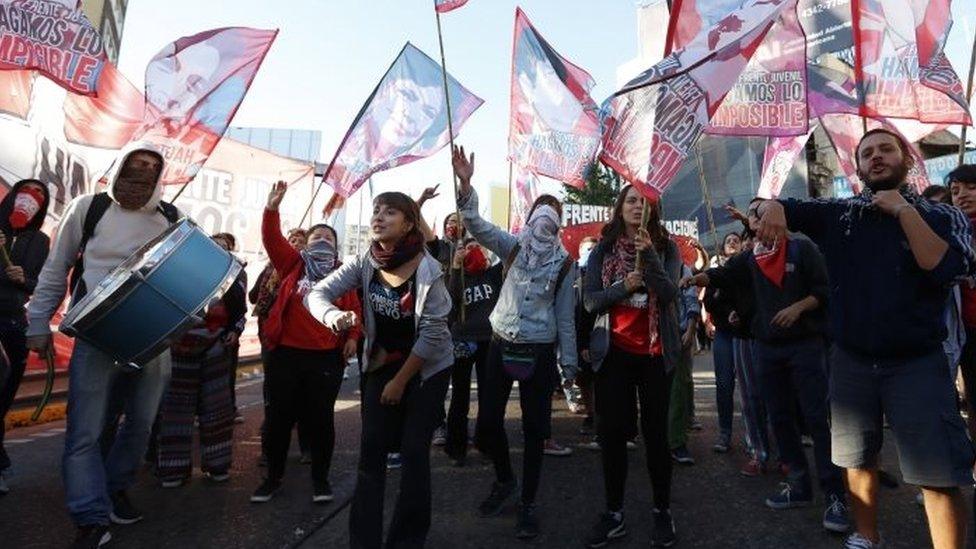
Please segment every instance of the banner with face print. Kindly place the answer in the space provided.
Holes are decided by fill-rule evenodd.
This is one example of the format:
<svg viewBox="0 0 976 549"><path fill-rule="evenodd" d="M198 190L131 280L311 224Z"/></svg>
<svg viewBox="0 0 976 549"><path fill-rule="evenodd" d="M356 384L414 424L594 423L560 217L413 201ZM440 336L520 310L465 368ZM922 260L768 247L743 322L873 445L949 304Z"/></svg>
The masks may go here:
<svg viewBox="0 0 976 549"><path fill-rule="evenodd" d="M595 159L600 143L600 129L597 105L589 95L595 84L593 78L585 71L559 55L537 31L521 9L516 9L511 84L511 113L509 143L509 157L512 162L534 172L580 188L585 185L587 172Z"/></svg>
<svg viewBox="0 0 976 549"><path fill-rule="evenodd" d="M164 184L180 184L190 181L199 170L226 130L251 84L278 31L232 27L212 30L180 39L164 47L147 65L145 81L145 106L144 127L135 137L156 143L163 149L168 167L162 177Z"/></svg>
<svg viewBox="0 0 976 549"><path fill-rule="evenodd" d="M760 184L757 195L761 198L773 199L778 197L792 170L797 159L815 128L814 126L808 133L797 136L787 136L770 138L765 150Z"/></svg>
<svg viewBox="0 0 976 549"><path fill-rule="evenodd" d="M408 42L358 113L329 166L325 180L336 192L348 198L373 174L421 159L433 154L449 143L448 114L441 67L431 58ZM448 84L453 132L456 137L472 113L484 102L448 74Z"/></svg>

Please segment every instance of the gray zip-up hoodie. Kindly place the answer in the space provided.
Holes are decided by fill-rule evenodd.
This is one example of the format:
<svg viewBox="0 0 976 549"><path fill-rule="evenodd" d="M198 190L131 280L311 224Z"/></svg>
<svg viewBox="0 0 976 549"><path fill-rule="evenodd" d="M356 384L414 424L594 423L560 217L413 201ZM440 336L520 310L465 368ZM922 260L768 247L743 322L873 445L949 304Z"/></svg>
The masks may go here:
<svg viewBox="0 0 976 549"><path fill-rule="evenodd" d="M560 246L559 253L554 254L550 261L532 272L527 272L517 259L512 265L503 283L497 304L489 318L494 332L508 341L516 343L558 343L559 364L563 369L564 378L573 379L578 369L575 324L575 295L574 282L578 276L575 261L557 289L556 282L563 263L569 254ZM465 228L478 242L504 260L508 257L518 241L516 237L480 217L478 213L478 197L473 188L467 198L461 198L460 209Z"/></svg>
<svg viewBox="0 0 976 549"><path fill-rule="evenodd" d="M670 372L677 364L681 350L681 337L679 329L678 304L680 297L677 283L681 275L683 265L676 244L669 239L663 261L653 249L642 254L645 285L656 294L659 315L658 328L663 350L663 357L666 372ZM590 352L593 371L598 371L609 352L610 343L609 310L615 304L628 298L630 294L621 280L606 288L602 280L603 264L606 254L611 253L611 245L602 240L592 251L588 260L584 285L584 305L589 312L598 315L590 341Z"/></svg>
<svg viewBox="0 0 976 549"><path fill-rule="evenodd" d="M416 271L417 292L415 304L416 311L415 320L416 338L411 352L424 360L421 372L422 380L426 379L453 365L453 341L447 324L452 304L443 279L442 265L426 251ZM314 286L305 299L306 305L313 317L329 328L336 331L336 322L345 312L334 304L338 298L357 288L367 288L376 271L367 252L351 262L344 264ZM371 347L376 337L374 316L371 308L364 301L362 313L365 337L363 357L370 357Z"/></svg>
<svg viewBox="0 0 976 549"><path fill-rule="evenodd" d="M108 194L113 197L113 202L99 222L85 248L83 281L87 288L93 288L115 268L143 245L166 230L171 225L164 216L156 211L162 196L162 185L157 185L150 200L140 210L126 210L114 201L114 189L118 174L128 156L138 151L147 151L164 158L159 148L149 142L137 142L129 145L120 152L117 161L108 175ZM76 261L82 236L84 220L95 194L84 194L73 199L67 207L59 225L55 242L40 275L33 295L28 305L28 336L50 334L50 320L61 304L68 289L68 273Z"/></svg>

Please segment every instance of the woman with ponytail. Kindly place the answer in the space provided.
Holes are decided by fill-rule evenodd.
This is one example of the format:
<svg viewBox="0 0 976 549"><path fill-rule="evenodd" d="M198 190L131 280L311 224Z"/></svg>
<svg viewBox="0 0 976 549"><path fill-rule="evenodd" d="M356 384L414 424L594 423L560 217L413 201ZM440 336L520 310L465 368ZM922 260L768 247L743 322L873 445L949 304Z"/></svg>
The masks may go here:
<svg viewBox="0 0 976 549"><path fill-rule="evenodd" d="M265 365L267 400L266 434L267 476L251 497L252 503L268 502L281 485L293 427L298 421L306 424L310 453L314 503L327 503L334 498L327 478L334 447L334 407L341 384L346 360L355 354L360 328L354 321L340 330L330 330L315 320L304 306L304 299L313 286L339 267L335 230L326 224L313 225L308 231L306 248L298 252L282 235L278 208L287 191L287 184L279 181L270 190L262 224L262 239L270 260L280 278L278 293L262 326L262 344L266 348ZM337 306L353 314L361 307L355 292L345 292L336 298Z"/></svg>
<svg viewBox="0 0 976 549"><path fill-rule="evenodd" d="M412 198L400 192L385 192L376 197L370 226L372 241L369 251L350 263L344 265L315 286L307 300L309 310L316 320L338 332L355 324L358 315L336 306L341 295L363 288L364 366L362 374L362 431L357 483L350 509L350 547L383 547L383 513L387 450L398 446L403 461L399 493L385 547L424 547L431 520L430 444L433 432L441 419L454 354L448 322L451 306L440 263L426 251L419 209Z"/></svg>
<svg viewBox="0 0 976 549"><path fill-rule="evenodd" d="M602 229L602 239L589 256L584 287L585 308L598 317L589 343L594 376L597 431L601 449L607 510L599 519L587 541L588 547L602 547L610 540L627 534L622 511L628 464L626 442L632 436L639 401L641 426L654 499L651 545L668 547L676 541L670 510L672 466L668 440L668 415L673 373L681 354L681 339L677 311L678 287L682 266L680 254L661 223L657 204L649 205L651 214L642 226L644 199L636 188L629 185L620 190L610 222Z"/></svg>

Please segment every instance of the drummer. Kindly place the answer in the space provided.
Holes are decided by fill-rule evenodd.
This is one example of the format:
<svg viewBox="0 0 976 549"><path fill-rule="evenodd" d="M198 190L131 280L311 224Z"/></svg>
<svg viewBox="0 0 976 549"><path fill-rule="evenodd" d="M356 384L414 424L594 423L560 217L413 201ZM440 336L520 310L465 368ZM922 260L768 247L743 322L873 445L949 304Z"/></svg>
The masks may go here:
<svg viewBox="0 0 976 549"><path fill-rule="evenodd" d="M151 428L170 375L170 357L168 349L135 372L120 370L113 359L80 339L76 339L69 365L69 392L63 470L67 507L77 528L75 547L95 547L110 540L109 523L130 524L142 520L143 514L130 503L125 490L131 485L146 448ZM129 256L178 220L180 213L174 206L161 201L162 186L159 180L164 168L164 157L154 145L137 143L124 148L107 177L107 192L80 195L69 203L56 231L57 236L50 255L44 265L28 309L28 348L43 354L52 352L51 320L69 288L68 272L72 269L71 299L76 302ZM112 385L123 381L126 393L125 420L106 458L102 457L98 442L103 427Z"/></svg>

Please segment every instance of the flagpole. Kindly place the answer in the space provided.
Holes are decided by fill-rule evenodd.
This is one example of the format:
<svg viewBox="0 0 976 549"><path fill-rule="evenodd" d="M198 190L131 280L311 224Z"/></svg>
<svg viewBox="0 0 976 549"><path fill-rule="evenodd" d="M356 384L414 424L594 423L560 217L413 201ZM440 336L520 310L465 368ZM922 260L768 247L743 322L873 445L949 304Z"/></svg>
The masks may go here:
<svg viewBox="0 0 976 549"><path fill-rule="evenodd" d="M967 105L971 107L971 103L973 95L974 75L976 72L976 32L974 32L973 44L972 49L966 91ZM959 150L958 164L962 165L964 161L966 149L966 142L968 126L963 123L961 131Z"/></svg>
<svg viewBox="0 0 976 549"><path fill-rule="evenodd" d="M717 256L720 247L714 218L710 193L708 189L702 160L700 141L695 146L696 156L698 167L701 190L705 202L707 218L709 224L709 228L713 238L713 244L714 250Z"/></svg>
<svg viewBox="0 0 976 549"><path fill-rule="evenodd" d="M435 13L437 28L441 61L443 83L448 122L448 134L452 160L451 165L451 170L453 181L455 204L455 212L458 229L457 233L460 240L463 228L459 205L459 196L458 179L453 167L454 142L453 121L451 108L445 52L440 13L435 6ZM463 300L461 300L460 307L460 319L463 323L465 319L465 305ZM460 271L460 284L463 289L465 284L463 267ZM453 252L457 251L452 247ZM453 254L451 260L453 263Z"/></svg>
<svg viewBox="0 0 976 549"><path fill-rule="evenodd" d="M512 193L513 175L513 165L511 160L509 159L508 187L508 201L507 218L506 222L508 231L511 232L511 212L513 205Z"/></svg>

